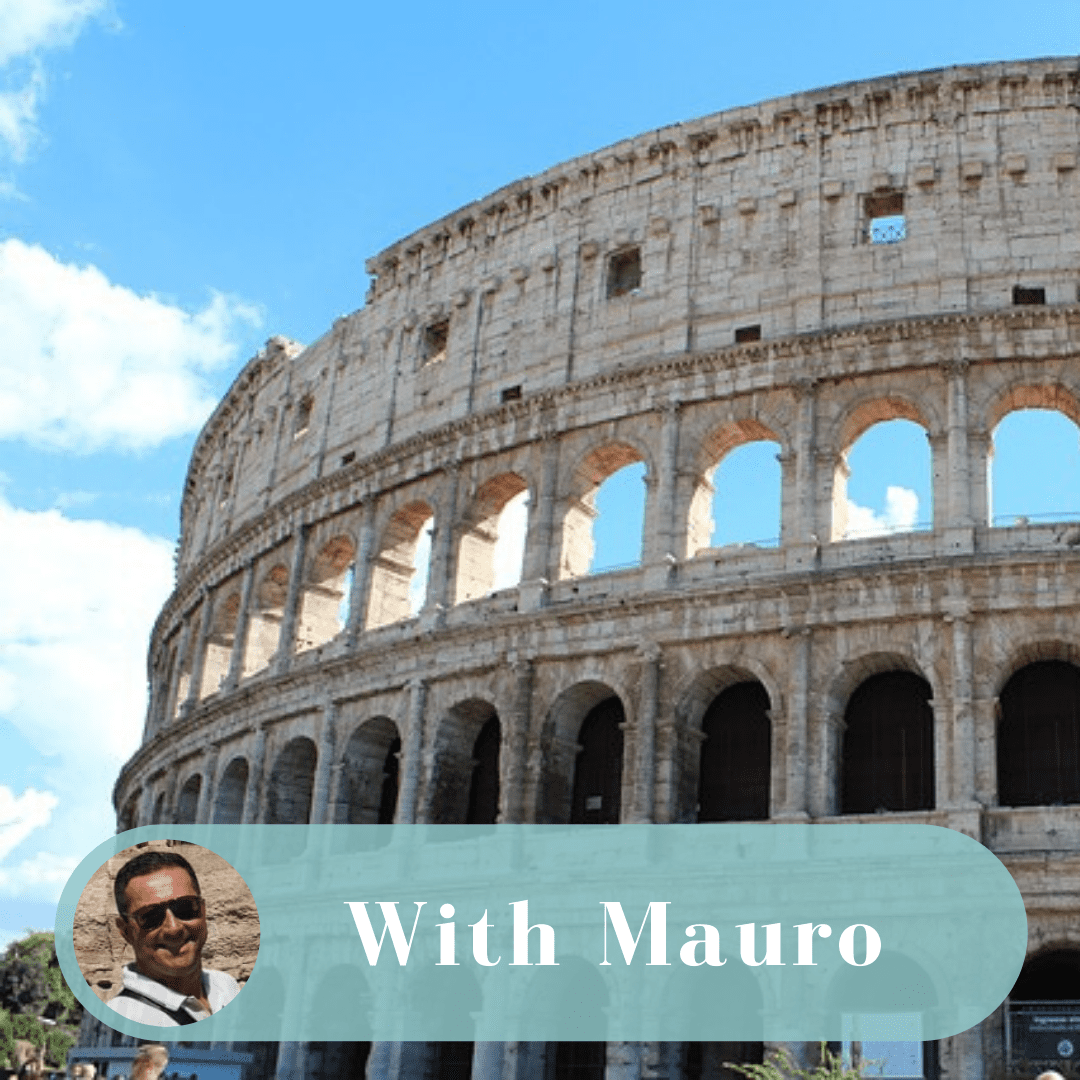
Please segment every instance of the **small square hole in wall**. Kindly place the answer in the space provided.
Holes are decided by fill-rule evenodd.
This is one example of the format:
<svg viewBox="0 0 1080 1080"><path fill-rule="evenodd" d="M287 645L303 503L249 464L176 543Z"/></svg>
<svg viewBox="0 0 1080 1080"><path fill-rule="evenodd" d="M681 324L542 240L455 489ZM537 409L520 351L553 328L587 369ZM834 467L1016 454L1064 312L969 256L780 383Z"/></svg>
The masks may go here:
<svg viewBox="0 0 1080 1080"><path fill-rule="evenodd" d="M449 331L449 320L444 319L428 325L423 331L423 364L431 364L446 359Z"/></svg>
<svg viewBox="0 0 1080 1080"><path fill-rule="evenodd" d="M352 463L356 458L356 451L349 451L341 457L341 466L343 467Z"/></svg>
<svg viewBox="0 0 1080 1080"><path fill-rule="evenodd" d="M642 280L641 248L635 247L615 253L611 256L608 263L607 294L609 298L630 294L640 288Z"/></svg>
<svg viewBox="0 0 1080 1080"><path fill-rule="evenodd" d="M897 243L906 239L906 220L904 212L904 192L885 192L865 196L864 207L866 222L865 238L871 244L888 244Z"/></svg>
<svg viewBox="0 0 1080 1080"><path fill-rule="evenodd" d="M522 399L522 386L519 384L517 385L505 388L501 391L500 400L503 403Z"/></svg>
<svg viewBox="0 0 1080 1080"><path fill-rule="evenodd" d="M1032 287L1014 286L1012 292L1012 301L1014 305L1046 305L1045 287Z"/></svg>
<svg viewBox="0 0 1080 1080"><path fill-rule="evenodd" d="M761 341L761 324L754 324L736 328L734 333L735 343L743 343Z"/></svg>
<svg viewBox="0 0 1080 1080"><path fill-rule="evenodd" d="M298 438L305 434L310 425L313 407L313 398L309 395L307 395L300 400L297 406L293 433L294 438Z"/></svg>

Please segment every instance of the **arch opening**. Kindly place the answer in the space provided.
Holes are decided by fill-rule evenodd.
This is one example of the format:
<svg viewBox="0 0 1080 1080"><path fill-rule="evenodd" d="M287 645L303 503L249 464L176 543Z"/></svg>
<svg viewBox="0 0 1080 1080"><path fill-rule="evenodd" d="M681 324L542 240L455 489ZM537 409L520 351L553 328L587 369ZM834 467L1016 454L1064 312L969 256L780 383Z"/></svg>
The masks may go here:
<svg viewBox="0 0 1080 1080"><path fill-rule="evenodd" d="M398 510L385 528L379 550L372 564L371 587L366 624L369 630L415 617L423 607L426 599L430 562L432 537L435 526L434 512L426 502L415 501Z"/></svg>
<svg viewBox="0 0 1080 1080"><path fill-rule="evenodd" d="M901 403L883 402L888 419L873 420L854 437L843 450L834 474L832 514L833 519L832 540L854 539L931 529L933 515L931 454L927 431L919 419Z"/></svg>
<svg viewBox="0 0 1080 1080"><path fill-rule="evenodd" d="M458 546L455 604L479 598L495 591L516 586L521 580L528 513L529 493L524 479L515 473L505 473L488 480L477 492Z"/></svg>
<svg viewBox="0 0 1080 1080"><path fill-rule="evenodd" d="M348 610L348 597L352 582L355 553L355 546L349 536L337 535L323 545L311 563L301 595L297 627L296 653L321 646L335 637L344 629Z"/></svg>
<svg viewBox="0 0 1080 1080"><path fill-rule="evenodd" d="M350 736L341 759L341 773L333 817L334 823L360 826L393 824L396 809L401 741L396 724L386 717L376 717L361 724ZM377 845L378 839L370 840L368 830L356 829L344 833L345 841L342 846L348 850L364 850Z"/></svg>
<svg viewBox="0 0 1080 1080"><path fill-rule="evenodd" d="M771 760L771 728L769 695L759 681L743 681L727 687L717 695L707 709L702 722L703 741L700 754L697 821L704 822L767 820L769 815Z"/></svg>
<svg viewBox="0 0 1080 1080"><path fill-rule="evenodd" d="M241 824L243 820L243 813L249 775L249 768L247 760L241 757L236 757L229 763L218 784L215 795L212 821L216 824Z"/></svg>
<svg viewBox="0 0 1080 1080"><path fill-rule="evenodd" d="M501 727L497 713L491 704L480 699L470 699L452 707L442 722L436 744L435 768L431 778L431 794L428 803L428 819L434 823L494 824L498 817L499 801L499 763Z"/></svg>
<svg viewBox="0 0 1080 1080"><path fill-rule="evenodd" d="M993 430L987 463L990 512L990 523L996 527L1080 519L1080 429L1075 421L1060 411L1044 407L1021 407L1006 414Z"/></svg>
<svg viewBox="0 0 1080 1080"><path fill-rule="evenodd" d="M623 758L623 726L625 722L625 713L621 699L612 695L593 707L583 721L578 731L577 742L580 748L575 762L570 823L599 824L618 823L620 819Z"/></svg>
<svg viewBox="0 0 1080 1080"><path fill-rule="evenodd" d="M240 593L236 591L229 594L215 605L210 632L207 639L199 698L204 698L218 691L229 673L240 607Z"/></svg>
<svg viewBox="0 0 1080 1080"><path fill-rule="evenodd" d="M1003 806L1080 805L1080 668L1066 661L1046 660L1025 665L1012 675L1001 691L997 746L998 802Z"/></svg>
<svg viewBox="0 0 1080 1080"><path fill-rule="evenodd" d="M263 575L255 594L255 601L249 617L243 668L243 676L248 677L268 667L277 653L289 582L289 572L285 564L277 563Z"/></svg>
<svg viewBox="0 0 1080 1080"><path fill-rule="evenodd" d="M850 697L845 711L841 758L841 814L858 814L928 810L934 808L934 721L931 703L932 691L927 680L909 671L888 671L871 676L861 683Z"/></svg>
<svg viewBox="0 0 1080 1080"><path fill-rule="evenodd" d="M196 824L198 808L202 787L202 774L193 774L183 785L177 799L176 811L173 819L175 824Z"/></svg>
<svg viewBox="0 0 1080 1080"><path fill-rule="evenodd" d="M563 520L562 548L559 567L559 578L565 579L640 565L646 501L646 466L641 454L636 448L624 443L613 443L593 452L581 464L575 473L570 501Z"/></svg>

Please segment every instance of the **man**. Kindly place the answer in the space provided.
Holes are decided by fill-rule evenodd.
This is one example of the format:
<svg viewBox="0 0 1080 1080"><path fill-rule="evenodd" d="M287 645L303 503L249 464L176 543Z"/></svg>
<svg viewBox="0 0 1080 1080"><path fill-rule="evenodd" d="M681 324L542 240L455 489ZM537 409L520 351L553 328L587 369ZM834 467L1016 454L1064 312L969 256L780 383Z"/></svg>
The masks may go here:
<svg viewBox="0 0 1080 1080"><path fill-rule="evenodd" d="M160 1044L147 1044L140 1047L133 1060L130 1080L158 1080L168 1063L169 1059L166 1047Z"/></svg>
<svg viewBox="0 0 1080 1080"><path fill-rule="evenodd" d="M113 886L118 911L117 928L134 951L135 961L123 969L123 990L107 1004L120 1015L137 1022L162 1026L179 1026L193 1023L218 1011L235 997L240 987L229 974L202 968L202 953L207 937L206 907L194 871L185 858L172 852L155 850L141 853L123 866Z"/></svg>

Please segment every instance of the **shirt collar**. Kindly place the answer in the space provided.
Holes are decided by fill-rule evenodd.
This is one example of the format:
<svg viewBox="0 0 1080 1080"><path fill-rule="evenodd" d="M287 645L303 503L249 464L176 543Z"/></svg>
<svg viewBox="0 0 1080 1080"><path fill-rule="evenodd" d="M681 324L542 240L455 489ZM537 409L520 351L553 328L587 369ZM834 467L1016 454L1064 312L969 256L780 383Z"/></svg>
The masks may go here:
<svg viewBox="0 0 1080 1080"><path fill-rule="evenodd" d="M153 1000L169 1010L175 1011L186 1003L195 999L171 989L163 984L144 975L132 962L123 968L123 985ZM208 994L208 978L204 969L201 973L201 982L204 994ZM202 1006L195 1002L197 1008L201 1010Z"/></svg>

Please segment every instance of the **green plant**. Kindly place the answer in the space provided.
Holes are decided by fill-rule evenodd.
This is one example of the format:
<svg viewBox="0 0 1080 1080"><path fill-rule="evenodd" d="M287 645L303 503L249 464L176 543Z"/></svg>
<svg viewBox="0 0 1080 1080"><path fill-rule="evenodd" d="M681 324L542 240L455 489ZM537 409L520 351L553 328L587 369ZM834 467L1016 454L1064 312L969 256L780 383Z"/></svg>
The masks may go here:
<svg viewBox="0 0 1080 1080"><path fill-rule="evenodd" d="M821 1043L821 1064L808 1068L796 1067L787 1051L782 1049L774 1053L771 1059L764 1064L747 1064L725 1063L726 1067L740 1073L754 1080L861 1080L859 1069L844 1066L842 1056L831 1053L825 1043Z"/></svg>

